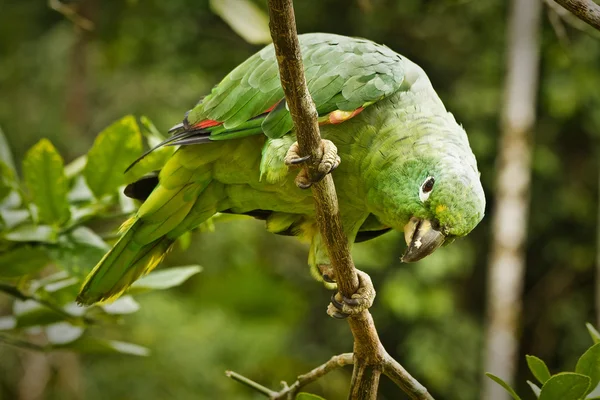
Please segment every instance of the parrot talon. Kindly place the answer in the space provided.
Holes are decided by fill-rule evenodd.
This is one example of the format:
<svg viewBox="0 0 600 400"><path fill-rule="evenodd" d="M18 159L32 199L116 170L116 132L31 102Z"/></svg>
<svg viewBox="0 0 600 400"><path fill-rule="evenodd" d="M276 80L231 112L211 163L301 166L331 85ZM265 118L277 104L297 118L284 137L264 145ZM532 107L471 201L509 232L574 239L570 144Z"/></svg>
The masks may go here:
<svg viewBox="0 0 600 400"><path fill-rule="evenodd" d="M354 298L348 298L344 296L342 296L344 303L345 303L350 306L357 306L360 304L359 300L358 300Z"/></svg>
<svg viewBox="0 0 600 400"><path fill-rule="evenodd" d="M341 161L341 160L337 153L337 149L334 143L329 140L322 139L316 156L319 158L319 163L316 169L310 177L306 169L302 169L295 180L297 186L302 189L307 189L314 183L318 182L338 167ZM305 162L310 159L310 155L300 157L298 142L294 142L288 151L284 160L285 164L289 166L297 166Z"/></svg>
<svg viewBox="0 0 600 400"><path fill-rule="evenodd" d="M291 165L296 165L301 164L310 159L311 156L310 155L306 155L306 156L290 159L286 162Z"/></svg>
<svg viewBox="0 0 600 400"><path fill-rule="evenodd" d="M338 319L345 319L349 317L351 315L339 312L335 312L331 314L332 317Z"/></svg>
<svg viewBox="0 0 600 400"><path fill-rule="evenodd" d="M349 298L342 295L338 292L332 296L331 301L326 312L331 316L338 319L342 319L341 315L349 316L358 314L372 306L376 294L371 280L369 275L357 269L357 271L359 286L356 292Z"/></svg>
<svg viewBox="0 0 600 400"><path fill-rule="evenodd" d="M339 310L343 310L343 304L336 299L336 293L335 293L331 295L331 302L334 306L335 307Z"/></svg>

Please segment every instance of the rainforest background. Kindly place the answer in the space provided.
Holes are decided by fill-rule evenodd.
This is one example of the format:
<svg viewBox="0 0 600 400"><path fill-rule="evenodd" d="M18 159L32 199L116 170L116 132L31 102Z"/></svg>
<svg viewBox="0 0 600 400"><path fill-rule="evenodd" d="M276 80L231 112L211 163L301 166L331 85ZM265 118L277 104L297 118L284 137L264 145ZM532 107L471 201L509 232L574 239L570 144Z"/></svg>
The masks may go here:
<svg viewBox="0 0 600 400"><path fill-rule="evenodd" d="M347 325L325 315L331 293L311 279L307 265L307 244L266 233L262 222L247 219L216 222L214 228L195 232L189 249L171 252L163 266L200 264L203 271L176 288L136 296L140 310L120 317L120 323L93 328L108 338L140 344L150 350L149 356L55 352L49 355L0 344L0 399L146 399L262 398L224 376L229 368L275 389L281 380L291 381L335 354L350 351L352 342ZM478 162L488 201L487 216L472 234L416 264L400 264L405 241L397 231L354 247L355 264L371 275L378 294L372 311L384 346L439 399L478 399L483 382L484 336L486 320L487 276L495 200L496 157L499 152L506 65L509 2L501 0L302 0L295 3L298 32L327 32L364 37L384 44L422 66L447 107L465 127ZM240 6L242 0L98 1L64 2L95 25L87 32L42 1L0 1L0 123L19 170L26 151L43 137L50 139L67 164L88 151L99 131L127 114L147 117L164 133L229 71L260 48L262 20ZM530 200L519 346L517 388L524 392L531 377L523 355L532 353L546 361L552 371L572 370L579 355L591 344L584 323L598 324L600 310L597 273L600 118L600 33L545 5L542 12L535 127L528 142L532 150ZM336 371L308 388L329 399L344 399L351 371ZM398 388L382 378L381 399L398 399ZM0 316L13 313L14 298L0 292ZM266 1L255 1L254 6L266 13ZM32 328L24 335L40 335Z"/></svg>

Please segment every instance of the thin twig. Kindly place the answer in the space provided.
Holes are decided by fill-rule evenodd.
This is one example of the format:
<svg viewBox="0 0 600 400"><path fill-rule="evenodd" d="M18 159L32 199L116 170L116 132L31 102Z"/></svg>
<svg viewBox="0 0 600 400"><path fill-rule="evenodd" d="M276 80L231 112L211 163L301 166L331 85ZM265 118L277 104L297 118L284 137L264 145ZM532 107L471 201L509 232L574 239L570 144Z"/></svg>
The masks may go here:
<svg viewBox="0 0 600 400"><path fill-rule="evenodd" d="M292 0L269 0L270 29L279 68L281 83L294 125L300 151L300 155L312 155L308 164L308 177L314 176L319 162L317 155L321 141L317 119L318 114L307 87L297 33ZM331 175L326 175L323 180L311 186L315 202L316 216L318 227L327 248L331 263L334 269L339 290L345 297L351 297L356 291L359 285L357 274L349 250L348 238L343 234L335 188ZM379 377L384 368L385 360L389 356L380 342L371 314L366 310L347 319L354 337L354 367L349 398L356 399L374 400L377 395ZM397 383L412 399L433 399L428 393L418 396L414 393L422 393L423 386L407 373L395 375L398 379Z"/></svg>
<svg viewBox="0 0 600 400"><path fill-rule="evenodd" d="M298 376L297 380L289 387L286 382L282 382L283 388L281 391L277 392L270 389L244 376L233 371L225 371L227 376L247 386L268 397L272 400L283 400L294 399L299 390L303 387L313 382L335 369L348 365L352 365L354 361L353 353L345 353L334 356L325 363L303 375Z"/></svg>
<svg viewBox="0 0 600 400"><path fill-rule="evenodd" d="M48 0L48 6L61 14L71 21L75 25L80 28L87 31L91 31L95 28L93 22L77 13L75 9L71 6L67 5L63 3L59 0Z"/></svg>
<svg viewBox="0 0 600 400"><path fill-rule="evenodd" d="M591 26L600 31L600 6L592 0L554 0L563 7L568 10L574 15Z"/></svg>
<svg viewBox="0 0 600 400"><path fill-rule="evenodd" d="M48 350L48 347L42 346L26 341L16 338L0 333L0 342L16 347L30 350L41 351L43 352Z"/></svg>
<svg viewBox="0 0 600 400"><path fill-rule="evenodd" d="M277 394L277 392L273 391L258 383L253 381L252 380L233 371L225 371L226 376L247 386L266 396L270 398L274 398Z"/></svg>
<svg viewBox="0 0 600 400"><path fill-rule="evenodd" d="M28 294L20 291L17 287L0 282L0 291L18 299L22 301L33 301L49 309L62 316L67 320L75 324L82 324L80 323L92 324L98 322L94 319L86 316L80 316L71 314L59 306L48 301L34 294Z"/></svg>
<svg viewBox="0 0 600 400"><path fill-rule="evenodd" d="M354 364L353 363L353 353L344 353L339 355L334 356L329 360L327 362L303 375L298 376L297 380L291 386L284 385L284 388L271 399L276 400L282 400L293 399L296 394L298 393L301 388L315 381L335 369Z"/></svg>
<svg viewBox="0 0 600 400"><path fill-rule="evenodd" d="M551 7L549 7L548 12L548 18L555 33L561 44L564 48L568 48L570 41L564 25L562 20L559 14ZM557 4L552 4L559 8L560 8Z"/></svg>

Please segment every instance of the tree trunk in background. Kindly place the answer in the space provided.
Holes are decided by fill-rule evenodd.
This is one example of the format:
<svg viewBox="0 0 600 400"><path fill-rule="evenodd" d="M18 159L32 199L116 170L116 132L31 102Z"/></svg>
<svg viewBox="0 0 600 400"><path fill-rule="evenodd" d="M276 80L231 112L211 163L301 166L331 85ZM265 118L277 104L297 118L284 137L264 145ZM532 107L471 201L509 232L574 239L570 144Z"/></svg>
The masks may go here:
<svg viewBox="0 0 600 400"><path fill-rule="evenodd" d="M538 74L540 23L542 2L534 0L513 0L508 25L507 71L501 136L497 164L495 212L493 218L493 230L488 278L487 321L486 331L485 370L499 376L512 384L516 370L519 343L518 336L525 261L526 230L528 219L530 176L530 165L532 149L532 131L535 121L536 95L538 88ZM485 379L482 398L488 400L507 400L510 396L493 381Z"/></svg>
<svg viewBox="0 0 600 400"><path fill-rule="evenodd" d="M18 384L18 400L41 400L45 398L45 392L51 377L51 369L47 354L41 352L29 351L23 351L21 361L23 372ZM42 344L46 342L43 334L28 335L28 340L34 343Z"/></svg>

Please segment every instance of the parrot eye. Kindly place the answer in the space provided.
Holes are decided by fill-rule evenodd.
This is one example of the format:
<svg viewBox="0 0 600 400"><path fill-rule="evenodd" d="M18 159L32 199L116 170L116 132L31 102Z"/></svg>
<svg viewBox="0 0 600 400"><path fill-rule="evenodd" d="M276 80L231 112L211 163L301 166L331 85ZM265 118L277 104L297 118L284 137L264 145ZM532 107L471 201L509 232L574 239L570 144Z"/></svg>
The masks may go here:
<svg viewBox="0 0 600 400"><path fill-rule="evenodd" d="M434 178L430 176L426 178L426 179L421 186L419 192L419 197L422 202L424 202L428 199L433 188L435 182Z"/></svg>

